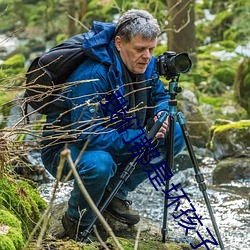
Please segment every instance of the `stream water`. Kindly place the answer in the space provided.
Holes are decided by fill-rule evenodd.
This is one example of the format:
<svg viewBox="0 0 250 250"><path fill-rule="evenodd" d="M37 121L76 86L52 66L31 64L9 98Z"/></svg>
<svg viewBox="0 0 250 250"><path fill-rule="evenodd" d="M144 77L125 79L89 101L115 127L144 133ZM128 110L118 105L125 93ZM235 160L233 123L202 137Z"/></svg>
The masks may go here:
<svg viewBox="0 0 250 250"><path fill-rule="evenodd" d="M250 250L250 200L249 196L250 192L250 180L241 180L227 184L219 185L212 185L212 171L215 166L213 159L206 157L202 162L201 170L203 174L207 188L206 192L208 195L215 219L218 226L221 237L226 250ZM202 216L201 220L203 225L193 230L188 230L188 235L185 237L185 230L179 223L181 218L175 220L172 215L177 214L174 211L176 205L170 206L168 210L168 228L169 230L168 237L178 242L190 242L190 239L198 237L195 230L198 230L205 239L213 240L207 233L206 228L209 228L213 236L217 239L216 235L213 229L213 224L211 219L204 199L202 193L197 186L193 168L189 168L175 173L170 182L176 184L181 183L181 186L189 198L195 209L198 216ZM133 202L132 208L138 210L141 216L148 219L160 228L162 227L162 222L164 206L164 193L159 190L157 192L149 180L139 186L136 192L131 193L129 197ZM73 182L69 182L58 190L55 202L58 203L67 200L69 197ZM42 184L39 189L41 194L45 200L49 201L53 187L53 181L50 183ZM181 209L185 210L190 208L190 204L185 199L181 199ZM220 249L220 247L207 243L208 249Z"/></svg>

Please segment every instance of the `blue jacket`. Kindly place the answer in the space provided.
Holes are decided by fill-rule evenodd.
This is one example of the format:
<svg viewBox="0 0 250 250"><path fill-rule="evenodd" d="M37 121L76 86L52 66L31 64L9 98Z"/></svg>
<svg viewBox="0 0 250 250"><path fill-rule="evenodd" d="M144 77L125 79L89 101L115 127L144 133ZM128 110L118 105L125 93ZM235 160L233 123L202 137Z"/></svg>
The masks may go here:
<svg viewBox="0 0 250 250"><path fill-rule="evenodd" d="M105 96L106 98L109 91L114 90L122 96L124 95L121 64L114 51L114 37L115 25L110 23L94 22L92 28L85 36L83 43L83 47L88 57L72 74L67 81L68 87L62 92L64 101L57 101L53 110L47 117L47 123L63 129L57 129L57 132L48 131L43 134L46 136L55 136L63 132L61 138L70 138L70 140L82 147L88 138L88 150L103 150L115 155L126 154L128 149L136 142L139 142L144 136L141 129L127 129L121 133L114 128L114 124L111 120L111 111L115 108L111 103L106 106L100 104L101 101L104 105ZM168 104L169 96L165 91L162 82L160 81L155 69L155 58L153 57L145 73L148 88L147 93L148 107L154 107L153 112L156 115L159 111L168 110ZM65 104L68 111L63 112L59 109L64 109ZM120 98L121 104L124 100ZM131 143L127 142L134 141Z"/></svg>

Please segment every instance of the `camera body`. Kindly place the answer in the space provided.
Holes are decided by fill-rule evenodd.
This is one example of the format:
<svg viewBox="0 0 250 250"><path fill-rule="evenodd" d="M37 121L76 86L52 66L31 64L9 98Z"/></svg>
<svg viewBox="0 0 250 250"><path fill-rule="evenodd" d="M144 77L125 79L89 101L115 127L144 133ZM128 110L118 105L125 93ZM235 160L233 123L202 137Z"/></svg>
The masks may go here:
<svg viewBox="0 0 250 250"><path fill-rule="evenodd" d="M178 76L182 73L187 73L190 69L192 65L192 62L190 58L187 53L183 53L177 54L173 51L169 51L165 52L157 58L156 62L156 66L157 72L160 76L165 76L168 80Z"/></svg>

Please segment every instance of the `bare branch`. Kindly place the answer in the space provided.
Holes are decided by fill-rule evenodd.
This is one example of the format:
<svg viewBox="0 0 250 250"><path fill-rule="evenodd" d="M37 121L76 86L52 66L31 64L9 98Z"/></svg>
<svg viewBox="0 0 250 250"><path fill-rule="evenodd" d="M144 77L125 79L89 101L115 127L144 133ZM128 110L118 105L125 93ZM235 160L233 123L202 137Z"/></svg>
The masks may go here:
<svg viewBox="0 0 250 250"><path fill-rule="evenodd" d="M113 239L115 243L115 244L119 250L123 250L123 248L120 244L113 232L111 228L106 221L98 209L90 196L87 191L83 183L80 178L79 174L78 174L73 161L71 157L70 150L68 149L66 149L61 152L61 156L62 158L66 158L73 173L74 178L77 183L80 190L81 191L92 210L93 210L104 227L105 229Z"/></svg>

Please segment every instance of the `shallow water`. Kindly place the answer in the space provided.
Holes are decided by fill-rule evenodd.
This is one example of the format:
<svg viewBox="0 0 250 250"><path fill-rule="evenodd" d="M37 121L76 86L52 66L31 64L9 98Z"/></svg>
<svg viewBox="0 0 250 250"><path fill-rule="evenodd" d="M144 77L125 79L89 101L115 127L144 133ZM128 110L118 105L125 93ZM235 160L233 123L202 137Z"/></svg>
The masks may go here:
<svg viewBox="0 0 250 250"><path fill-rule="evenodd" d="M212 185L211 174L215 164L211 158L207 158L203 160L201 170L204 176L207 189L206 190L221 237L226 250L250 250L250 202L249 198L250 188L250 180L233 182L226 184L216 186ZM195 231L197 229L204 238L212 240L204 228L209 228L213 236L217 239L203 196L198 187L194 175L194 170L191 168L175 173L170 182L176 184L180 183L185 192L188 196L195 209L198 216L202 216L202 222L203 226L198 227L194 230L188 230L187 238L185 235L185 229L178 224L181 218L175 220L172 216L173 214L178 215L174 210L176 205L169 206L168 226L169 230L168 237L177 241L190 242L190 238L198 237ZM140 212L141 216L147 218L161 228L164 208L164 194L160 189L156 192L149 180L139 186L137 190L128 196L133 202L132 207ZM55 202L58 203L68 199L73 184L70 182L59 188ZM53 181L52 183L42 184L39 189L45 200L49 201L53 187ZM185 210L191 207L189 203L184 197L179 208ZM207 243L208 249L220 249L220 247Z"/></svg>

